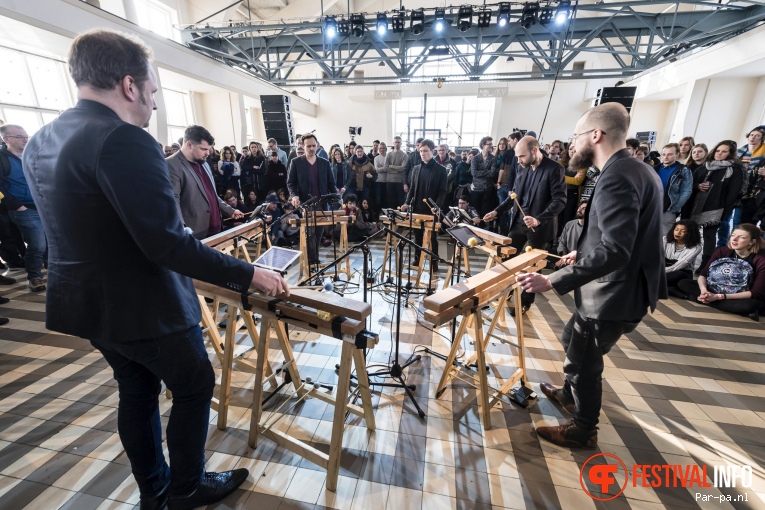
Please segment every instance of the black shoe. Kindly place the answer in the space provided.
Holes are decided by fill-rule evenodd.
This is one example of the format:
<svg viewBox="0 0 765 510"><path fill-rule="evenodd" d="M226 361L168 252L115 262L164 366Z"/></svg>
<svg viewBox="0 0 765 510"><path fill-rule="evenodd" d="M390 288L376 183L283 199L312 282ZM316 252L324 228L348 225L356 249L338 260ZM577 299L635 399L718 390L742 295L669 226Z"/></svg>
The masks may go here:
<svg viewBox="0 0 765 510"><path fill-rule="evenodd" d="M230 471L220 472L207 472L195 491L191 494L185 497L181 497L171 496L166 503L169 510L190 510L202 506L213 504L223 499L230 494L245 481L249 474L247 469L241 468Z"/></svg>
<svg viewBox="0 0 765 510"><path fill-rule="evenodd" d="M167 507L169 483L159 494L152 497L148 497L146 498L142 497L140 501L140 510L167 510Z"/></svg>
<svg viewBox="0 0 765 510"><path fill-rule="evenodd" d="M0 285L11 285L17 283L17 280L3 275L0 275Z"/></svg>
<svg viewBox="0 0 765 510"><path fill-rule="evenodd" d="M757 311L755 311L748 314L748 318L756 322L759 322L759 317L760 319L759 312Z"/></svg>
<svg viewBox="0 0 765 510"><path fill-rule="evenodd" d="M521 310L521 314L524 316L529 309L529 306L523 305L522 304ZM510 308L510 313L512 317L515 317L515 308L514 306Z"/></svg>
<svg viewBox="0 0 765 510"><path fill-rule="evenodd" d="M9 319L5 317L0 317L0 325L4 325L9 323Z"/></svg>
<svg viewBox="0 0 765 510"><path fill-rule="evenodd" d="M5 304L10 302L10 299L6 297L2 296L0 296L0 304Z"/></svg>

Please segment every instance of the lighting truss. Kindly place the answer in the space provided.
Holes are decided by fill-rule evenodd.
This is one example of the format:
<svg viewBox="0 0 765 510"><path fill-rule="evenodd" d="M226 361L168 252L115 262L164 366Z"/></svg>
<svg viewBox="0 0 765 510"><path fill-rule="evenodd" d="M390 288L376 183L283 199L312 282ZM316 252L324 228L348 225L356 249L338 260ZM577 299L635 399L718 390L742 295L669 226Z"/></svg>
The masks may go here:
<svg viewBox="0 0 765 510"><path fill-rule="evenodd" d="M558 23L522 25L522 9L512 10L506 27L494 23L491 7L471 6L478 20L463 30L459 23L464 17L457 16L459 30L423 30L435 22L435 8L388 12L391 27L384 34L367 29L351 38L352 25L347 19L336 18L337 34L330 42L326 33L326 18L296 22L221 23L218 27L207 21L181 28L184 43L192 49L273 84L288 87L324 85L371 85L431 82L438 76L423 76L422 68L425 63L454 61L464 74L450 76L449 81L511 81L547 79L627 78L665 62L669 50L673 58L680 58L686 53L724 41L761 25L765 20L765 3L761 0L735 0L722 4L714 0L672 1L657 0L609 1L572 4L564 2L551 1L554 13L566 7L571 8L565 31ZM573 69L573 62L586 53L610 54L613 64L601 69ZM534 64L534 71L492 72L492 65L500 58L503 62L509 57ZM389 72L383 76L356 77L353 72L358 66L385 64ZM430 49L449 48L449 55L431 57ZM377 18L377 13L368 13L371 25ZM483 14L488 13L488 24L481 23ZM409 30L404 24L409 18Z"/></svg>

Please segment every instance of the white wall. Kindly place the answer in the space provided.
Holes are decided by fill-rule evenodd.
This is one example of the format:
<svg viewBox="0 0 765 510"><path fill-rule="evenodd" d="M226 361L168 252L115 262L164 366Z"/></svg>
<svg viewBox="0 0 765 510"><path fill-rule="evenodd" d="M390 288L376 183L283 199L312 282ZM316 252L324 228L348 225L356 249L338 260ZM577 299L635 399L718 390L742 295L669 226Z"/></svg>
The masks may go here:
<svg viewBox="0 0 765 510"><path fill-rule="evenodd" d="M644 131L657 131L657 146L663 146L668 140L669 134L669 128L667 124L668 113L670 109L672 100L656 101L644 101L635 101L631 114L631 123L629 131L629 136L634 137L637 132Z"/></svg>
<svg viewBox="0 0 765 510"><path fill-rule="evenodd" d="M761 96L758 101L754 94L759 80L752 78L726 78L710 80L709 88L699 118L698 126L695 132L691 134L697 142L704 142L710 147L724 139L732 139L740 142L754 125L750 126L744 125L750 108L764 105L764 100Z"/></svg>
<svg viewBox="0 0 765 510"><path fill-rule="evenodd" d="M205 121L203 125L215 138L217 147L234 144L240 147L245 144L246 126L244 122L244 103L239 94L233 93L198 93Z"/></svg>

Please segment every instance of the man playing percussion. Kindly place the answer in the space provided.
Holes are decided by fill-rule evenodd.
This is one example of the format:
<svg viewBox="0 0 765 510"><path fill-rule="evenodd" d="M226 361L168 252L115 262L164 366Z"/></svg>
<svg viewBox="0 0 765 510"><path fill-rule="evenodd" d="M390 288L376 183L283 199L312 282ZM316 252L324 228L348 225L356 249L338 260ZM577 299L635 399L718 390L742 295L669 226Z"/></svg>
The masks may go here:
<svg viewBox="0 0 765 510"><path fill-rule="evenodd" d="M630 156L625 144L630 118L625 108L617 103L608 103L591 109L579 119L571 143L576 144L576 154L570 163L570 168L586 168L595 165L602 173L585 212L583 230L575 250L564 257L574 263L548 276L537 273L522 274L516 279L526 292L545 292L553 289L561 295L574 290L576 310L564 329L562 342L566 355L564 363L565 384L561 389L544 382L541 386L542 392L574 415L573 419L560 426L537 427L539 437L559 446L593 448L597 446L597 425L601 407L603 359L621 336L634 330L650 308L654 311L658 299L667 299L662 240L663 187L655 172L646 164Z"/></svg>
<svg viewBox="0 0 765 510"><path fill-rule="evenodd" d="M158 143L145 131L156 105L153 96L158 88L149 48L135 37L107 30L95 30L76 37L69 52L69 70L78 89L78 104L41 129L30 141L24 154L24 168L49 241L49 254L46 328L87 339L107 358L119 386L118 431L141 494L140 508L189 509L222 500L247 478L247 469L215 473L204 472L204 452L215 377L200 330L201 312L191 277L244 293L251 287L268 295L289 295L287 283L276 273L265 271L207 247L185 232L173 194L167 164ZM164 456L158 398L163 380L173 393L173 404L166 432L170 466Z"/></svg>

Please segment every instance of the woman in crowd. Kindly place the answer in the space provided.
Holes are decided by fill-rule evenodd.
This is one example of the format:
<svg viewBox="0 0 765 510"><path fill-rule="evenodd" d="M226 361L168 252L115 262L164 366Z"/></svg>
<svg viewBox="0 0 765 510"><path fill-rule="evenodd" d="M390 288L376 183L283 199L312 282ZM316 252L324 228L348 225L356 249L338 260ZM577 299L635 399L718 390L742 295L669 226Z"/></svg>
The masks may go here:
<svg viewBox="0 0 765 510"><path fill-rule="evenodd" d="M376 233L382 226L379 217L379 213L373 208L372 208L368 199L363 199L358 212L358 217L364 224L372 227L369 232L369 235ZM382 147L381 143L380 147Z"/></svg>
<svg viewBox="0 0 765 510"><path fill-rule="evenodd" d="M256 174L262 174L266 163L265 158L260 143L252 141L249 146L249 155L243 158L241 164L241 171L240 182L243 194L247 197L252 189L257 192L258 186ZM258 196L257 200L263 200L265 196Z"/></svg>
<svg viewBox="0 0 765 510"><path fill-rule="evenodd" d="M497 159L491 151L493 145L493 141L491 137L485 137L480 140L481 152L472 158L471 164L472 184L471 202L476 208L481 217L494 209L497 205L496 182L498 176L495 163Z"/></svg>
<svg viewBox="0 0 765 510"><path fill-rule="evenodd" d="M218 172L222 177L222 185L228 190L234 190L238 196L240 188L239 179L241 171L239 164L235 159L235 156L230 147L224 147L221 153L221 157L217 167Z"/></svg>
<svg viewBox="0 0 765 510"><path fill-rule="evenodd" d="M374 158L373 163L378 176L378 178L373 187L375 191L375 195L374 199L375 205L375 210L379 211L383 207L391 207L386 193L388 170L386 166L387 145L383 142L381 142L378 147L378 155ZM401 204L395 204L394 207Z"/></svg>
<svg viewBox="0 0 765 510"><path fill-rule="evenodd" d="M270 155L271 157L266 167L264 176L265 180L265 187L269 190L276 190L287 187L287 170L283 163L279 160L277 151L272 151Z"/></svg>
<svg viewBox="0 0 765 510"><path fill-rule="evenodd" d="M754 223L765 218L757 218L758 204L762 204L762 197L757 197L765 191L765 130L755 127L747 136L747 145L740 149L738 155L746 174L741 203L741 212L740 221L744 223Z"/></svg>
<svg viewBox="0 0 765 510"><path fill-rule="evenodd" d="M470 195L472 190L470 190L473 180L471 169L471 165L472 159L478 152L475 148L467 153L466 159L459 162L456 169L456 174L454 184L454 193L455 197L460 197L464 195ZM456 207L457 202L453 203Z"/></svg>
<svg viewBox="0 0 765 510"><path fill-rule="evenodd" d="M705 266L716 246L718 227L723 217L730 213L739 195L743 179L743 173L740 165L736 157L736 143L730 140L726 140L718 143L708 155L704 165L695 170L692 194L687 203L691 205L685 207L683 217L689 218L696 222L703 230L703 238L704 242L701 266Z"/></svg>
<svg viewBox="0 0 765 510"><path fill-rule="evenodd" d="M331 152L331 166L333 174L335 178L336 185L340 194L344 200L346 191L344 185L350 174L350 168L344 157L339 145L335 150Z"/></svg>
<svg viewBox="0 0 765 510"><path fill-rule="evenodd" d="M508 151L508 138L502 137L498 142L494 154L495 158L494 166L495 166L494 170L498 177L496 186L497 192L497 198L499 203L503 202L509 194L509 186L503 186L501 182L506 174L509 178L509 172L503 172L500 176L500 171L506 168L508 162L504 158L510 158L511 154Z"/></svg>
<svg viewBox="0 0 765 510"><path fill-rule="evenodd" d="M372 183L377 179L377 173L373 164L361 145L357 145L355 149L355 153L350 162L350 170L349 175L345 183L346 192L355 194L358 200L362 200L368 197Z"/></svg>
<svg viewBox="0 0 765 510"><path fill-rule="evenodd" d="M570 170L568 167L570 159L575 155L575 144L570 143L568 148L562 152L559 162L565 168L565 179L567 191L567 200L565 208L561 212L558 217L558 229L557 236L559 237L566 223L575 219L580 197L582 183L584 182L587 169L583 168L574 170Z"/></svg>
<svg viewBox="0 0 765 510"><path fill-rule="evenodd" d="M742 223L732 233L727 245L716 249L709 261L701 272L697 282L693 280L681 280L678 286L688 299L693 299L723 311L748 316L751 320L759 321L759 315L765 305L765 254L760 251L764 243L761 230L752 224Z"/></svg>
<svg viewBox="0 0 765 510"><path fill-rule="evenodd" d="M690 156L691 151L693 146L696 145L693 137L688 136L681 139L678 143L680 149L680 153L677 159L680 163L687 166L689 162Z"/></svg>
<svg viewBox="0 0 765 510"><path fill-rule="evenodd" d="M251 189L247 194L244 199L244 203L247 208L251 211L258 205L257 200L256 192Z"/></svg>
<svg viewBox="0 0 765 510"><path fill-rule="evenodd" d="M245 147L242 147L242 152L240 157L238 161L241 167L242 162L248 155L249 157L249 149L247 146L243 146Z"/></svg>
<svg viewBox="0 0 765 510"><path fill-rule="evenodd" d="M708 154L708 149L705 143L695 144L691 151L691 156L688 161L686 165L689 170L694 171L698 168L703 165Z"/></svg>
<svg viewBox="0 0 765 510"><path fill-rule="evenodd" d="M698 226L693 220L682 220L675 223L666 234L664 238L666 277L670 295L677 297L682 297L686 295L677 289L678 282L682 280L693 280L693 265L696 258L701 251L701 239Z"/></svg>

